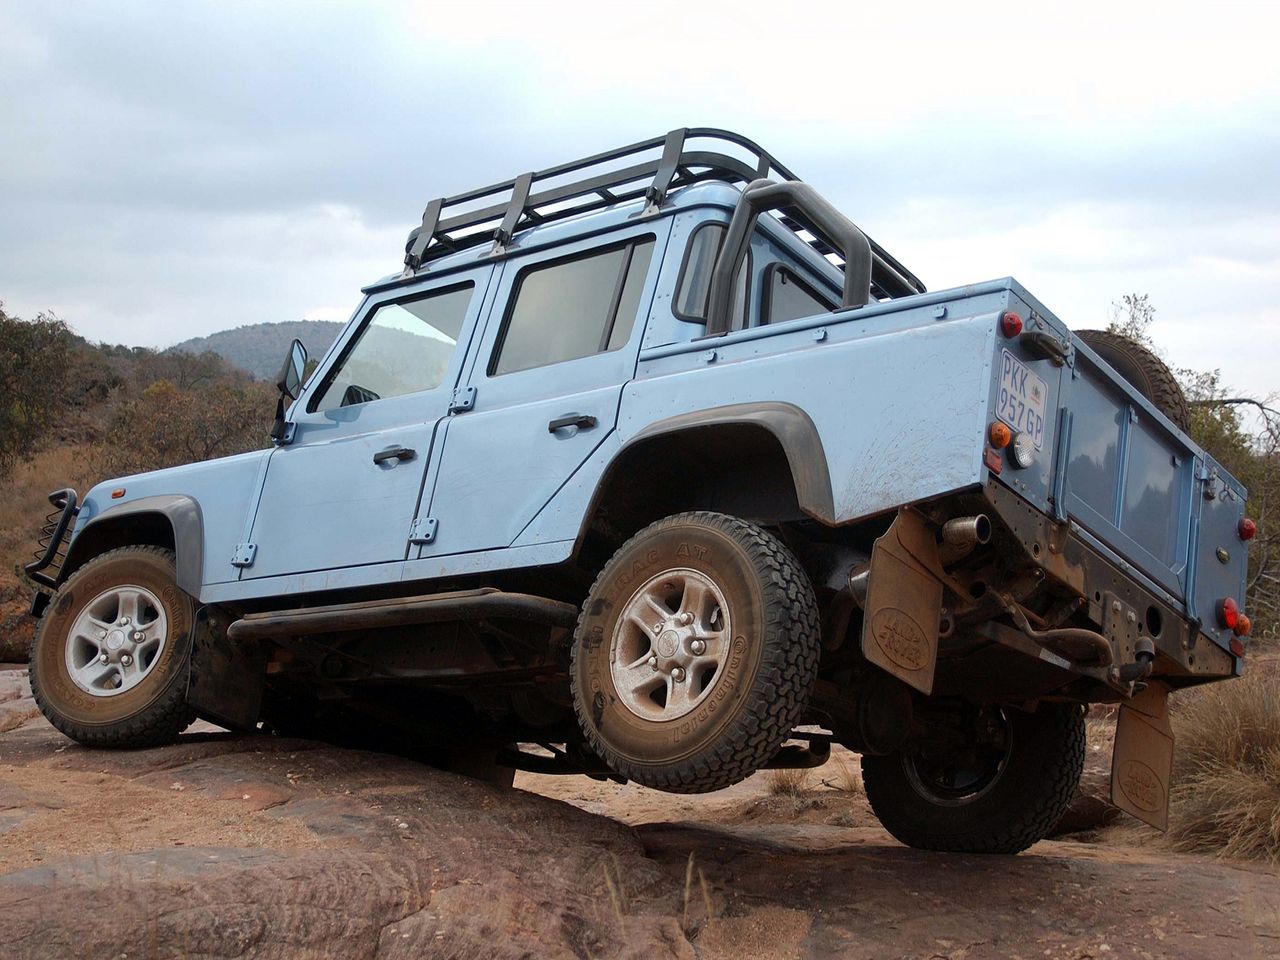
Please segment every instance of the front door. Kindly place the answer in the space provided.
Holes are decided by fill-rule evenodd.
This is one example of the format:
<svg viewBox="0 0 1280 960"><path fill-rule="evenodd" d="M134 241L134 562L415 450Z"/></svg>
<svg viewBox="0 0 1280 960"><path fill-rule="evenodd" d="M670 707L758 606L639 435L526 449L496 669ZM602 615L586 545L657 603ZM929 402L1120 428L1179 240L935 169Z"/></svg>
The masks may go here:
<svg viewBox="0 0 1280 960"><path fill-rule="evenodd" d="M347 331L340 346L316 374L293 409L294 440L272 452L250 535L254 555L240 579L258 578L404 561L412 524L416 517L424 474L459 376L467 345L480 315L492 266L461 274L455 274L366 304L363 319Z"/></svg>
<svg viewBox="0 0 1280 960"><path fill-rule="evenodd" d="M633 377L639 345L670 224L669 220L510 259L505 265L492 310L469 365L466 385L475 389L474 408L449 419L429 514L439 523L436 539L417 554L422 558L508 547L615 427L622 386Z"/></svg>

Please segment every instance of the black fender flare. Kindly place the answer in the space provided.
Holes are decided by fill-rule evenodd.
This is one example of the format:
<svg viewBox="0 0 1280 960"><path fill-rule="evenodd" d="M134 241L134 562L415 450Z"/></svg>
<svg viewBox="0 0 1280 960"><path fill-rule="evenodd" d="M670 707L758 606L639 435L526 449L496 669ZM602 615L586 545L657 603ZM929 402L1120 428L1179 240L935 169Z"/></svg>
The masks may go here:
<svg viewBox="0 0 1280 960"><path fill-rule="evenodd" d="M763 428L777 440L787 459L800 508L806 514L821 522L834 525L835 515L832 488L827 459L818 430L806 412L794 404L778 401L758 401L707 408L680 414L651 423L624 442L611 460L601 481L602 488L614 467L632 448L659 437L701 428L723 425L750 425ZM593 502L584 523L589 523L596 506Z"/></svg>
<svg viewBox="0 0 1280 960"><path fill-rule="evenodd" d="M171 531L176 558L176 580L179 587L194 598L200 595L203 578L203 521L200 506L192 497L181 495L159 495L144 497L108 508L88 522L72 539L58 579L60 584L69 573L99 553L135 542L128 536L129 522L159 515L166 521Z"/></svg>

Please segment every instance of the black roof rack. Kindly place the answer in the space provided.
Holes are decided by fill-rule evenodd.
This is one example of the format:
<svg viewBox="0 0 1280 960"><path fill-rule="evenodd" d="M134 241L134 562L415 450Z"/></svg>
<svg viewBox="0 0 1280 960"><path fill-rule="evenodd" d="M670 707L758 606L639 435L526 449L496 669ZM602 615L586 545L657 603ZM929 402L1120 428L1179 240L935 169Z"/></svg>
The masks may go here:
<svg viewBox="0 0 1280 960"><path fill-rule="evenodd" d="M712 128L679 128L667 134L449 197L432 200L425 209L421 225L410 233L406 244L405 275L410 275L428 261L492 241L492 255L501 256L518 230L626 202L644 199L647 213L656 213L670 190L704 181L745 184L757 179L769 178L795 181L799 178L753 141L729 131ZM873 263L872 292L878 297L895 297L924 292L924 284L872 240ZM840 269L844 265L835 247L821 238L800 216L784 210L778 220ZM710 141L703 150L690 141Z"/></svg>

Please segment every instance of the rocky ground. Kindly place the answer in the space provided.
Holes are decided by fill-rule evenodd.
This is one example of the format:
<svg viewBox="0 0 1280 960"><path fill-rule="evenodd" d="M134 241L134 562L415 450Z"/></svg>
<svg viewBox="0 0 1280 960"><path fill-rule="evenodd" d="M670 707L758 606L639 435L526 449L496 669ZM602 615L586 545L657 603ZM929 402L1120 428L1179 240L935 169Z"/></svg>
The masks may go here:
<svg viewBox="0 0 1280 960"><path fill-rule="evenodd" d="M857 786L856 759L845 754L796 783L763 774L720 794L687 798L579 778L519 775L515 790L504 790L392 757L348 751L299 740L235 736L198 726L172 748L107 754L77 747L38 718L20 670L0 671L0 956L8 958L232 957L345 958L820 958L824 957L1075 958L1132 957L1259 958L1280 956L1280 872L1260 866L1164 853L1132 827L1045 841L1016 858L928 854L898 846L876 825Z"/></svg>

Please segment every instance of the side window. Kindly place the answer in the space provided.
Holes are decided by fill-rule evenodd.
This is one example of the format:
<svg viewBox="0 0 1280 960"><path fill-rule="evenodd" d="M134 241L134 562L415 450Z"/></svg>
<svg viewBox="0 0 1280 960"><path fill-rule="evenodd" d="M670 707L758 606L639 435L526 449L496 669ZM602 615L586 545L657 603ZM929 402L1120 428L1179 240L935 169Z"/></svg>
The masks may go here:
<svg viewBox="0 0 1280 960"><path fill-rule="evenodd" d="M655 240L648 238L573 258L527 268L517 277L504 325L489 373L493 376L525 370L618 349L626 343L633 329Z"/></svg>
<svg viewBox="0 0 1280 960"><path fill-rule="evenodd" d="M674 304L674 314L681 320L706 324L713 268L727 229L723 224L705 223L696 229L690 239L682 266ZM736 277L734 301L732 316L739 318L735 326L744 327L748 324L746 312L748 301L749 279L751 272L751 255L749 251Z"/></svg>
<svg viewBox="0 0 1280 960"><path fill-rule="evenodd" d="M432 389L442 382L458 339L475 288L472 282L412 299L380 306L373 314L339 361L310 410L324 411Z"/></svg>
<svg viewBox="0 0 1280 960"><path fill-rule="evenodd" d="M765 301L761 319L761 324L776 323L804 317L809 317L832 311L836 307L828 298L823 296L791 270L780 264L775 263L766 270Z"/></svg>

